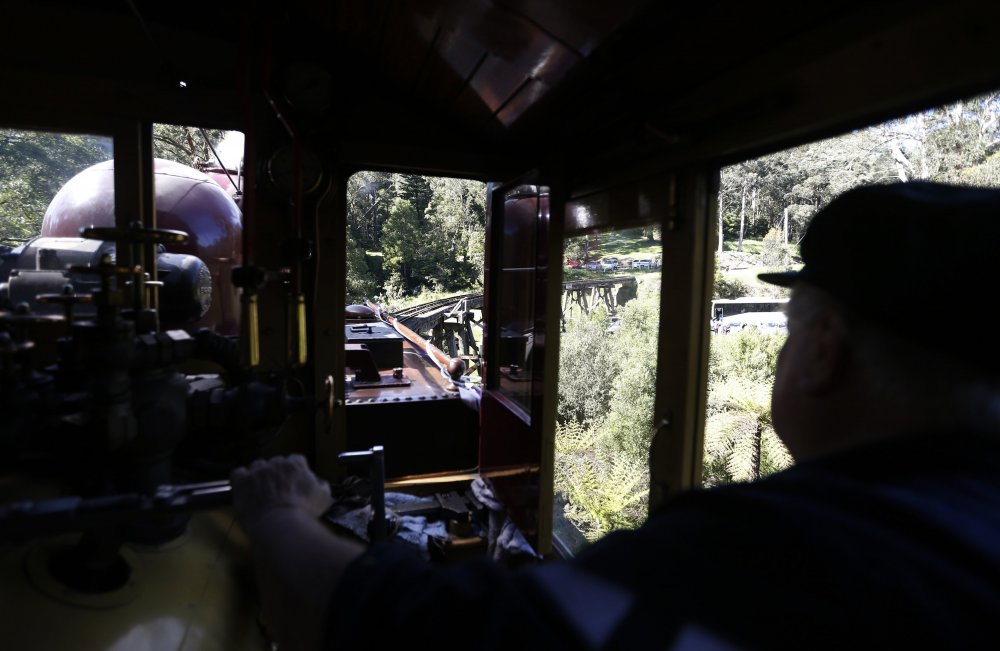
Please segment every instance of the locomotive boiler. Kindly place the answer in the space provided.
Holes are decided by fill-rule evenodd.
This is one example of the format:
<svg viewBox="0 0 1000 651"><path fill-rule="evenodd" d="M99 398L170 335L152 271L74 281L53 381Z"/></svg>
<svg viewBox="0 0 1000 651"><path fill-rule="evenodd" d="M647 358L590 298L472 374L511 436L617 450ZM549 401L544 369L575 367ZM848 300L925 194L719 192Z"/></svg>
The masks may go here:
<svg viewBox="0 0 1000 651"><path fill-rule="evenodd" d="M159 244L158 269L160 318L165 327L183 328L193 333L204 327L223 335L236 335L239 328L239 297L230 279L232 270L241 264L242 213L230 194L208 175L176 162L155 158L154 169L157 227L187 233L187 239ZM108 228L114 226L114 160L90 166L69 180L55 196L44 215L40 236L6 254L0 268L0 305L28 304L34 313L60 314L60 304L39 302L36 296L63 292L68 284L74 286L79 294L89 294L99 283L96 275L80 271L86 267L95 267L105 254L115 258L115 241L80 237L84 228ZM83 316L93 316L93 305L83 304L75 308Z"/></svg>

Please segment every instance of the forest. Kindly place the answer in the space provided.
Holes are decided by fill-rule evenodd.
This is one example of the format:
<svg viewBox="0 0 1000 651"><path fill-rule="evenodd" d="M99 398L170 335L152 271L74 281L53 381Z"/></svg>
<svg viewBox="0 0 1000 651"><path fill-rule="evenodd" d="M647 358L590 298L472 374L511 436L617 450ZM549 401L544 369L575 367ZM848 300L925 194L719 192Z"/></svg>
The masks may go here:
<svg viewBox="0 0 1000 651"><path fill-rule="evenodd" d="M365 298L377 299L390 309L404 303L420 302L439 295L482 290L486 215L486 184L477 181L382 172L359 172L350 177L347 184L347 293L349 301L358 302Z"/></svg>
<svg viewBox="0 0 1000 651"><path fill-rule="evenodd" d="M799 240L813 214L836 196L854 186L914 180L930 180L970 185L994 186L1000 183L1000 92L994 92L952 104L931 109L824 140L732 165L722 169L718 201L719 237L718 252L726 250L725 243L732 243L733 250L742 252L744 239L762 239L770 232L776 232L784 244L794 244Z"/></svg>

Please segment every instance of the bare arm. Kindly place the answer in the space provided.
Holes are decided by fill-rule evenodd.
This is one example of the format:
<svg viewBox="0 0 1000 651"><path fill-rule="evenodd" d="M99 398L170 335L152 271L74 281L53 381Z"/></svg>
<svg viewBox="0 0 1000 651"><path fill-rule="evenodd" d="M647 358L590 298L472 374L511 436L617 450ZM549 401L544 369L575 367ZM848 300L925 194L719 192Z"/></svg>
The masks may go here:
<svg viewBox="0 0 1000 651"><path fill-rule="evenodd" d="M296 651L319 649L323 641L330 598L345 569L364 550L358 543L335 536L316 519L332 504L327 484L318 480L308 468L303 456L294 456L254 462L249 468L236 469L232 475L236 514L250 541L265 617L281 648Z"/></svg>

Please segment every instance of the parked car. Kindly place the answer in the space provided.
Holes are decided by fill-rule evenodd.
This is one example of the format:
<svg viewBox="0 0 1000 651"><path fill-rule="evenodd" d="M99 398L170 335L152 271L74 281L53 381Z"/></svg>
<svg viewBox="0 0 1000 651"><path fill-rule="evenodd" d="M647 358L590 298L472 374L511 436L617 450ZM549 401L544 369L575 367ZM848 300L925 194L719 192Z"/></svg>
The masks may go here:
<svg viewBox="0 0 1000 651"><path fill-rule="evenodd" d="M637 259L632 262L631 268L636 269L648 269L652 268L652 261L649 259Z"/></svg>
<svg viewBox="0 0 1000 651"><path fill-rule="evenodd" d="M588 270L598 270L599 268L599 263L595 261L591 261L586 263L585 268Z"/></svg>
<svg viewBox="0 0 1000 651"><path fill-rule="evenodd" d="M567 259L567 268L572 269L579 269L583 267L582 261L574 259Z"/></svg>
<svg viewBox="0 0 1000 651"><path fill-rule="evenodd" d="M613 271L618 269L619 263L618 259L613 257L603 259L600 263L600 271Z"/></svg>

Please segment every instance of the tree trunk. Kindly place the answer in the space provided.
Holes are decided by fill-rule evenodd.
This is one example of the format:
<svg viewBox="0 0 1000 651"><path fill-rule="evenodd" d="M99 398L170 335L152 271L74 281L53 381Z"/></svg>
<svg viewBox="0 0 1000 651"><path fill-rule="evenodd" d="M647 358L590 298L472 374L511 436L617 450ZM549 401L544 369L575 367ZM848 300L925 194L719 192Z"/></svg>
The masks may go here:
<svg viewBox="0 0 1000 651"><path fill-rule="evenodd" d="M717 251L720 256L723 251L723 243L724 239L723 226L723 194L720 189L718 196L718 247Z"/></svg>
<svg viewBox="0 0 1000 651"><path fill-rule="evenodd" d="M743 240L744 240L746 217L746 203L748 187L745 182L741 195L740 222L737 252L742 252Z"/></svg>
<svg viewBox="0 0 1000 651"><path fill-rule="evenodd" d="M783 221L783 237L784 245L787 246L789 241L789 221L788 217L789 209L787 206L784 208Z"/></svg>
<svg viewBox="0 0 1000 651"><path fill-rule="evenodd" d="M762 428L759 423L754 434L754 447L752 463L752 475L751 480L756 481L761 478L762 452Z"/></svg>

